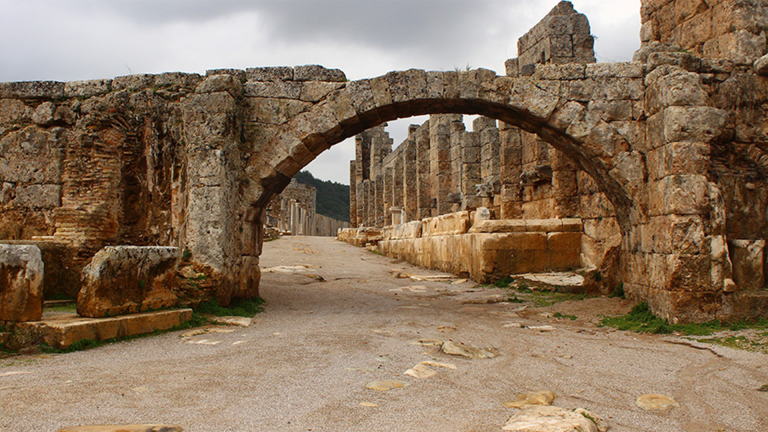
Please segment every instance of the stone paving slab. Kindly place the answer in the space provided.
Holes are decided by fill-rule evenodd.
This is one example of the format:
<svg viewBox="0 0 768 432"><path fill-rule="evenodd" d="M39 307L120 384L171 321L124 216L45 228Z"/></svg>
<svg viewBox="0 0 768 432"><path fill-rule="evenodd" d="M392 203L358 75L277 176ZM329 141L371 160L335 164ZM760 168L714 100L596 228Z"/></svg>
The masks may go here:
<svg viewBox="0 0 768 432"><path fill-rule="evenodd" d="M46 343L54 347L65 349L75 342L82 339L102 340L150 333L157 330L167 330L188 320L192 317L192 309L177 309L134 314L104 318L86 318L73 314L61 315L38 321L17 324L17 330L29 330L33 332L40 332Z"/></svg>
<svg viewBox="0 0 768 432"><path fill-rule="evenodd" d="M183 428L177 425L166 425L145 424L141 425L108 425L86 426L67 427L59 430L59 432L181 432Z"/></svg>

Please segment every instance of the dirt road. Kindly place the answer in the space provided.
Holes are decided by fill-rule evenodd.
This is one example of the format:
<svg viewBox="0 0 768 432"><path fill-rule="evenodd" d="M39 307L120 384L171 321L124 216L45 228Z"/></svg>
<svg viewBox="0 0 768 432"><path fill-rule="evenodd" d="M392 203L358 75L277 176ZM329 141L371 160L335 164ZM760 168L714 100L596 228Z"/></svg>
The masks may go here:
<svg viewBox="0 0 768 432"><path fill-rule="evenodd" d="M583 407L607 419L612 431L768 431L768 393L756 391L768 381L768 355L721 348L711 350L676 344L674 340L597 328L582 318L599 310L627 310L620 300L593 299L541 309L514 303L477 304L502 292L492 288L474 289L471 282L457 284L394 278L393 273L434 274L327 238L289 237L265 244L262 267L271 269L262 277L262 295L267 301L266 312L258 315L249 328L223 328L219 331L181 338L183 331L69 354L14 358L0 363L0 431L55 432L59 427L86 424L162 423L183 425L187 432L257 431L499 431L514 410L502 405L523 391L552 390L557 396L553 405L568 408ZM500 356L490 359L470 359L444 354L428 343L413 344L425 338L499 349ZM672 396L681 406L665 412L644 411L635 405L637 397L648 392ZM456 369L436 367L434 376L422 380L402 374L427 359L455 365ZM368 382L386 379L401 380L410 385L385 392L367 389ZM576 321L547 317L558 307L579 317Z"/></svg>

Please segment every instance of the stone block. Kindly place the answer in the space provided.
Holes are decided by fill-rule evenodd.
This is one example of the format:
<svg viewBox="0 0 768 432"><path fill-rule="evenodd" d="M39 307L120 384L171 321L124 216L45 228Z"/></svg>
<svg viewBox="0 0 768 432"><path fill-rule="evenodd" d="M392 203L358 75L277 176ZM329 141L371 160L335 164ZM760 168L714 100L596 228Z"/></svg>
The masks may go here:
<svg viewBox="0 0 768 432"><path fill-rule="evenodd" d="M604 78L644 78L644 71L643 64L639 62L632 62L630 63L597 63L587 64L585 74L586 77L595 79Z"/></svg>
<svg viewBox="0 0 768 432"><path fill-rule="evenodd" d="M294 67L293 81L314 81L337 82L346 82L346 75L340 69L329 69L319 65L305 65L303 66L298 66Z"/></svg>
<svg viewBox="0 0 768 432"><path fill-rule="evenodd" d="M523 232L527 232L526 221L522 219L503 219L501 220L486 220L475 224L469 231L469 233L500 233Z"/></svg>
<svg viewBox="0 0 768 432"><path fill-rule="evenodd" d="M766 37L765 33L756 34L746 31L741 30L721 35L717 39L718 49L722 57L728 58L738 65L752 65L754 61L765 54L766 41Z"/></svg>
<svg viewBox="0 0 768 432"><path fill-rule="evenodd" d="M553 232L562 232L563 228L562 219L525 219L526 227L526 232L542 232L546 233Z"/></svg>
<svg viewBox="0 0 768 432"><path fill-rule="evenodd" d="M79 315L87 317L102 317L133 313L173 306L178 302L175 292L177 267L180 253L178 248L172 247L108 246L97 252L90 263L83 271L83 285L77 299L77 310Z"/></svg>
<svg viewBox="0 0 768 432"><path fill-rule="evenodd" d="M343 83L335 82L310 81L303 84L300 99L307 102L317 102L321 100L333 91L337 90L345 86Z"/></svg>
<svg viewBox="0 0 768 432"><path fill-rule="evenodd" d="M227 74L221 74L219 75L212 75L203 80L197 87L195 91L198 93L204 93L227 92L234 97L238 97L242 92L243 87L241 82L234 76Z"/></svg>
<svg viewBox="0 0 768 432"><path fill-rule="evenodd" d="M54 118L55 106L50 102L44 102L37 107L34 112L32 116L32 121L36 124L42 126L49 126L54 123Z"/></svg>
<svg viewBox="0 0 768 432"><path fill-rule="evenodd" d="M98 79L95 80L67 82L64 87L64 96L71 98L87 98L108 93L111 91L111 86L112 80L102 79Z"/></svg>
<svg viewBox="0 0 768 432"><path fill-rule="evenodd" d="M29 99L38 99L49 100L61 98L65 95L65 84L61 82L47 81L31 81L27 82L12 82L0 83L0 98Z"/></svg>
<svg viewBox="0 0 768 432"><path fill-rule="evenodd" d="M280 125L285 123L292 118L305 111L311 107L311 103L292 99L283 99L271 98L256 97L247 99L248 104L251 108L250 113L250 120L255 122L269 124Z"/></svg>
<svg viewBox="0 0 768 432"><path fill-rule="evenodd" d="M509 59L505 61L505 72L507 76L512 77L517 77L520 75L519 68L519 62L518 58L512 58L514 59Z"/></svg>
<svg viewBox="0 0 768 432"><path fill-rule="evenodd" d="M711 107L681 107L675 106L664 109L664 139L668 142L690 141L695 142L712 142L721 136L728 121L728 113L726 111Z"/></svg>
<svg viewBox="0 0 768 432"><path fill-rule="evenodd" d="M582 236L581 232L551 232L547 234L547 243L550 254L550 269L554 271L574 269L580 267L580 256L581 252Z"/></svg>
<svg viewBox="0 0 768 432"><path fill-rule="evenodd" d="M645 109L648 115L652 115L667 107L678 106L707 106L708 96L702 87L700 76L696 73L688 72L679 67L673 66L661 66L648 74L646 78L647 90L645 96Z"/></svg>
<svg viewBox="0 0 768 432"><path fill-rule="evenodd" d="M15 205L33 209L51 209L61 207L61 185L33 185L17 187L15 191L16 196Z"/></svg>
<svg viewBox="0 0 768 432"><path fill-rule="evenodd" d="M709 193L706 175L670 175L658 181L650 183L649 210L651 215L668 215L672 214L685 215L707 214L709 209Z"/></svg>
<svg viewBox="0 0 768 432"><path fill-rule="evenodd" d="M765 240L730 240L728 243L731 260L733 264L733 278L739 289L743 291L750 291L761 290L765 288L764 265L764 256Z"/></svg>
<svg viewBox="0 0 768 432"><path fill-rule="evenodd" d="M290 81L294 79L294 69L290 67L259 67L257 68L250 68L246 69L246 74L248 81Z"/></svg>
<svg viewBox="0 0 768 432"><path fill-rule="evenodd" d="M244 86L244 95L247 97L284 98L293 99L300 99L302 91L303 84L299 82L287 81L248 81Z"/></svg>
<svg viewBox="0 0 768 432"><path fill-rule="evenodd" d="M11 321L15 322L36 321L42 318L43 298L43 289L44 267L40 250L37 246L29 245L10 245L0 244L0 321Z"/></svg>
<svg viewBox="0 0 768 432"><path fill-rule="evenodd" d="M664 145L647 153L647 158L648 176L650 181L656 181L670 175L706 174L710 166L710 145L708 144L693 142L677 142Z"/></svg>

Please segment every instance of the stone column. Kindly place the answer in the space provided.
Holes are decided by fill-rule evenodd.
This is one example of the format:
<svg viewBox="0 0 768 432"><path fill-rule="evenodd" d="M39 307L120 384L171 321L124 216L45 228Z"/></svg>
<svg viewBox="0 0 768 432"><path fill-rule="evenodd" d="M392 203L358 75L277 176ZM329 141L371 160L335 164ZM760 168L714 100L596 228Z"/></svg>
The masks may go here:
<svg viewBox="0 0 768 432"><path fill-rule="evenodd" d="M451 118L450 129L451 167L451 185L448 199L451 203L451 212L459 211L461 206L462 178L463 167L462 154L462 136L465 131L465 126L461 118Z"/></svg>
<svg viewBox="0 0 768 432"><path fill-rule="evenodd" d="M403 153L401 149L397 149L400 150L395 154L393 176L393 197L392 202L393 206L403 207L404 203L404 198L403 189L404 185L403 181L404 177L404 164Z"/></svg>
<svg viewBox="0 0 768 432"><path fill-rule="evenodd" d="M383 209L385 217L383 225L385 226L391 223L389 208L393 206L393 193L394 171L394 167L388 166L384 168L383 185Z"/></svg>
<svg viewBox="0 0 768 432"><path fill-rule="evenodd" d="M500 219L518 219L522 217L522 189L520 183L520 176L522 173L522 152L521 131L517 127L504 123L500 123L500 154L501 158L500 165L501 195Z"/></svg>
<svg viewBox="0 0 768 432"><path fill-rule="evenodd" d="M448 202L447 197L451 190L451 162L450 115L432 115L430 118L430 169L432 180L432 196L436 198L436 207L430 216L436 216L448 213L451 211L452 204Z"/></svg>
<svg viewBox="0 0 768 432"><path fill-rule="evenodd" d="M350 222L353 227L357 227L357 194L356 190L357 186L356 177L356 161L350 161Z"/></svg>
<svg viewBox="0 0 768 432"><path fill-rule="evenodd" d="M461 210L473 210L481 205L476 193L476 186L481 183L480 172L481 172L480 161L480 134L476 132L464 132L461 136L461 148L462 170L461 185L462 201Z"/></svg>
<svg viewBox="0 0 768 432"><path fill-rule="evenodd" d="M496 120L484 117L479 117L473 123L473 130L480 134L481 148L481 169L480 175L482 187L477 196L481 199L481 205L493 210L497 218L500 214L500 207L501 203L500 194L501 187L500 176L500 135L499 130L496 126Z"/></svg>
<svg viewBox="0 0 768 432"><path fill-rule="evenodd" d="M416 214L416 218L420 220L431 216L432 202L433 195L432 190L432 185L433 177L430 171L431 166L430 159L431 155L430 142L430 124L428 120L416 130L416 148L417 170L417 202L418 206Z"/></svg>
<svg viewBox="0 0 768 432"><path fill-rule="evenodd" d="M418 204L418 190L417 163L416 145L414 137L416 128L412 125L409 131L409 138L400 145L404 147L403 154L404 175L403 180L403 189L405 222L413 221L417 218Z"/></svg>
<svg viewBox="0 0 768 432"><path fill-rule="evenodd" d="M374 206L375 210L375 226L382 227L386 225L386 214L384 204L384 175L380 174L376 176L374 181L375 193L375 202Z"/></svg>
<svg viewBox="0 0 768 432"><path fill-rule="evenodd" d="M187 159L188 199L186 230L186 246L192 254L193 260L214 270L218 285L216 294L220 304L227 305L238 290L240 283L239 266L242 252L238 249L238 231L234 225L237 220L238 192L237 179L241 177L239 167L239 137L235 125L238 108L234 98L227 91L188 95L182 102L185 150ZM250 256L258 256L259 250L252 250Z"/></svg>

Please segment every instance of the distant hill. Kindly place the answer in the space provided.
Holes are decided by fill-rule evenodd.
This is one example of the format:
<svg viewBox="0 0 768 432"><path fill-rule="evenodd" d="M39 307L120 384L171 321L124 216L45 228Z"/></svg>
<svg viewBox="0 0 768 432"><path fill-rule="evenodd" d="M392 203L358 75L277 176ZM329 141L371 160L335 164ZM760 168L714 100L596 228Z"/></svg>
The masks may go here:
<svg viewBox="0 0 768 432"><path fill-rule="evenodd" d="M317 213L332 218L343 221L349 221L349 201L350 187L336 182L326 181L314 178L312 174L306 171L302 171L295 176L297 182L315 187L317 191Z"/></svg>

